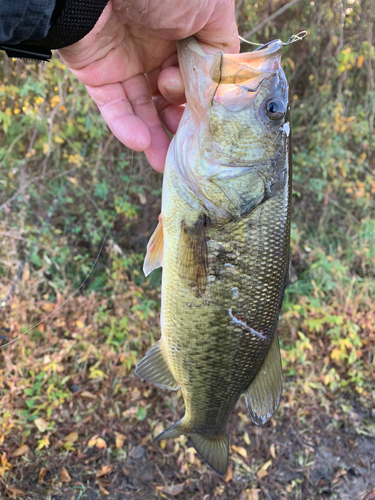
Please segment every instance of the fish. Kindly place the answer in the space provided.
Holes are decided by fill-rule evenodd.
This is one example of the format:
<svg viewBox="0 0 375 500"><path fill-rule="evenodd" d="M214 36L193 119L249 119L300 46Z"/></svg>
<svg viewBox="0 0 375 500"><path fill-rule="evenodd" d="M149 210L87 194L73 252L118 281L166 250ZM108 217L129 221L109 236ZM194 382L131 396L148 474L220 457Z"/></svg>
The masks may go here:
<svg viewBox="0 0 375 500"><path fill-rule="evenodd" d="M251 52L233 55L222 53L207 55L193 36L178 43L179 64L186 91L187 104L177 131L168 150L163 181L162 206L157 227L148 244L144 265L146 277L157 267L163 266L161 305L161 338L136 365L135 375L163 389L182 390L186 414L156 439L175 438L183 434L188 436L199 455L221 476L227 472L229 453L228 421L239 399L243 394L252 421L258 426L265 424L277 410L282 395L283 381L277 326L287 280L290 248L291 175L291 142L287 81L281 65L282 40L274 40Z"/></svg>

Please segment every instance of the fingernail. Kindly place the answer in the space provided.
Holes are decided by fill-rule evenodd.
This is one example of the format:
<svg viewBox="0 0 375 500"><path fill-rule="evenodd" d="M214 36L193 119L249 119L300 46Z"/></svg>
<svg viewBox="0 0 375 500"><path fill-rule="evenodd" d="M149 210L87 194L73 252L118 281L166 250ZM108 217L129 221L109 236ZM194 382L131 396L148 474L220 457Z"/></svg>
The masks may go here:
<svg viewBox="0 0 375 500"><path fill-rule="evenodd" d="M184 87L179 86L177 87L165 86L165 88L167 91L169 93L173 95L179 95L184 94L185 89L184 88Z"/></svg>

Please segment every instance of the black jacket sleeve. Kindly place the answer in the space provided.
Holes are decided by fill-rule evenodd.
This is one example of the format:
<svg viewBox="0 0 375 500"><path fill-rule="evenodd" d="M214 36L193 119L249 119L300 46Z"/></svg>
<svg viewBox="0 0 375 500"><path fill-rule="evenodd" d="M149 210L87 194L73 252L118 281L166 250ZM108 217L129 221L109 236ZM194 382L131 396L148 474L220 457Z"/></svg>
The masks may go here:
<svg viewBox="0 0 375 500"><path fill-rule="evenodd" d="M48 60L51 56L51 49L62 48L77 42L89 33L95 25L108 1L107 0L0 0L0 49L5 50L10 57L20 57L43 60Z"/></svg>

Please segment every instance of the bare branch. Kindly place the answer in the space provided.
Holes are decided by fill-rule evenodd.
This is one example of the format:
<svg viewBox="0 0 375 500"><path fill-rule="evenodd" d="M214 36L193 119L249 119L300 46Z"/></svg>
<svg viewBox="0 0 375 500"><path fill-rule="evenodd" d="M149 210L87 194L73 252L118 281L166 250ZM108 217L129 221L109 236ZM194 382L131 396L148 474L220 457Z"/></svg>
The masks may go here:
<svg viewBox="0 0 375 500"><path fill-rule="evenodd" d="M301 0L291 0L290 2L279 9L271 15L269 16L251 30L248 32L242 35L243 38L247 39L262 29L268 22L272 21L298 2Z"/></svg>

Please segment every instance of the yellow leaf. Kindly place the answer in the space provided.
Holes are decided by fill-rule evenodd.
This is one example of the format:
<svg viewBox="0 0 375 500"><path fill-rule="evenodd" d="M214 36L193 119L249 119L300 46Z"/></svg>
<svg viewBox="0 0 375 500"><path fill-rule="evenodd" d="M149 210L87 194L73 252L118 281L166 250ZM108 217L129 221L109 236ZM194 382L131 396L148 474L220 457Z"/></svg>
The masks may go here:
<svg viewBox="0 0 375 500"><path fill-rule="evenodd" d="M47 468L43 467L40 468L38 475L38 484L42 485L43 483L44 485L44 479L47 473Z"/></svg>
<svg viewBox="0 0 375 500"><path fill-rule="evenodd" d="M21 456L25 454L29 451L29 447L28 446L24 444L15 450L11 455L13 457L17 457Z"/></svg>
<svg viewBox="0 0 375 500"><path fill-rule="evenodd" d="M246 449L242 447L238 447L234 445L231 446L231 447L233 451L234 451L244 458L247 458L247 453Z"/></svg>
<svg viewBox="0 0 375 500"><path fill-rule="evenodd" d="M58 143L59 144L63 144L64 142L64 140L59 136L54 136L53 138L54 142Z"/></svg>
<svg viewBox="0 0 375 500"><path fill-rule="evenodd" d="M60 480L65 483L69 483L71 480L71 478L66 468L64 466L63 468L60 475Z"/></svg>
<svg viewBox="0 0 375 500"><path fill-rule="evenodd" d="M9 117L13 116L12 115L12 111L10 107L8 107L7 109L6 107L5 114Z"/></svg>
<svg viewBox="0 0 375 500"><path fill-rule="evenodd" d="M363 64L364 60L365 59L363 54L361 54L358 59L357 62L357 68L361 68Z"/></svg>
<svg viewBox="0 0 375 500"><path fill-rule="evenodd" d="M251 443L251 441L247 431L246 431L244 435L244 438L245 444L249 446Z"/></svg>
<svg viewBox="0 0 375 500"><path fill-rule="evenodd" d="M164 450L166 446L167 442L167 441L168 440L164 439L160 441L160 447Z"/></svg>
<svg viewBox="0 0 375 500"><path fill-rule="evenodd" d="M339 361L340 360L342 355L342 351L339 349L336 348L332 350L331 355L331 359L337 361Z"/></svg>
<svg viewBox="0 0 375 500"><path fill-rule="evenodd" d="M96 435L89 440L88 445L90 447L96 446L98 448L106 448L107 446L105 441L101 438Z"/></svg>
<svg viewBox="0 0 375 500"><path fill-rule="evenodd" d="M60 103L60 99L59 95L56 95L52 97L51 102L51 108L53 108Z"/></svg>
<svg viewBox="0 0 375 500"><path fill-rule="evenodd" d="M39 450L44 448L48 448L50 446L50 442L48 437L45 437L38 441L38 444L37 449Z"/></svg>
<svg viewBox="0 0 375 500"><path fill-rule="evenodd" d="M98 478L111 473L113 469L113 466L109 465L103 465L101 469L101 470L96 473L96 477Z"/></svg>
<svg viewBox="0 0 375 500"><path fill-rule="evenodd" d="M82 328L84 327L84 323L82 321L78 320L76 321L76 325L78 328ZM75 178L69 178L69 180L73 181L72 180L74 179L74 183L76 183L77 182Z"/></svg>
<svg viewBox="0 0 375 500"><path fill-rule="evenodd" d="M50 312L54 309L55 305L54 304L49 302L50 303L47 303L43 304L41 308L46 312Z"/></svg>
<svg viewBox="0 0 375 500"><path fill-rule="evenodd" d="M65 435L64 441L66 442L73 443L77 441L78 439L78 433L76 432L71 432L71 433L66 436Z"/></svg>
<svg viewBox="0 0 375 500"><path fill-rule="evenodd" d="M43 433L45 432L48 426L48 423L42 418L37 418L34 422L35 425L40 432Z"/></svg>
<svg viewBox="0 0 375 500"><path fill-rule="evenodd" d="M272 460L268 460L270 461L265 462L262 466L258 471L257 473L258 479L262 479L264 477L268 475L267 470L272 464Z"/></svg>
<svg viewBox="0 0 375 500"><path fill-rule="evenodd" d="M276 455L275 446L273 443L270 446L270 453L272 457L272 458L276 459Z"/></svg>
<svg viewBox="0 0 375 500"><path fill-rule="evenodd" d="M49 149L48 143L43 143L43 153L44 155L48 153Z"/></svg>
<svg viewBox="0 0 375 500"><path fill-rule="evenodd" d="M95 446L96 442L97 438L98 440L98 435L94 435L89 441L87 446L90 447L91 447Z"/></svg>
<svg viewBox="0 0 375 500"><path fill-rule="evenodd" d="M121 449L123 447L126 437L125 435L121 434L116 432L115 434L116 436L115 441L116 447L117 449Z"/></svg>

